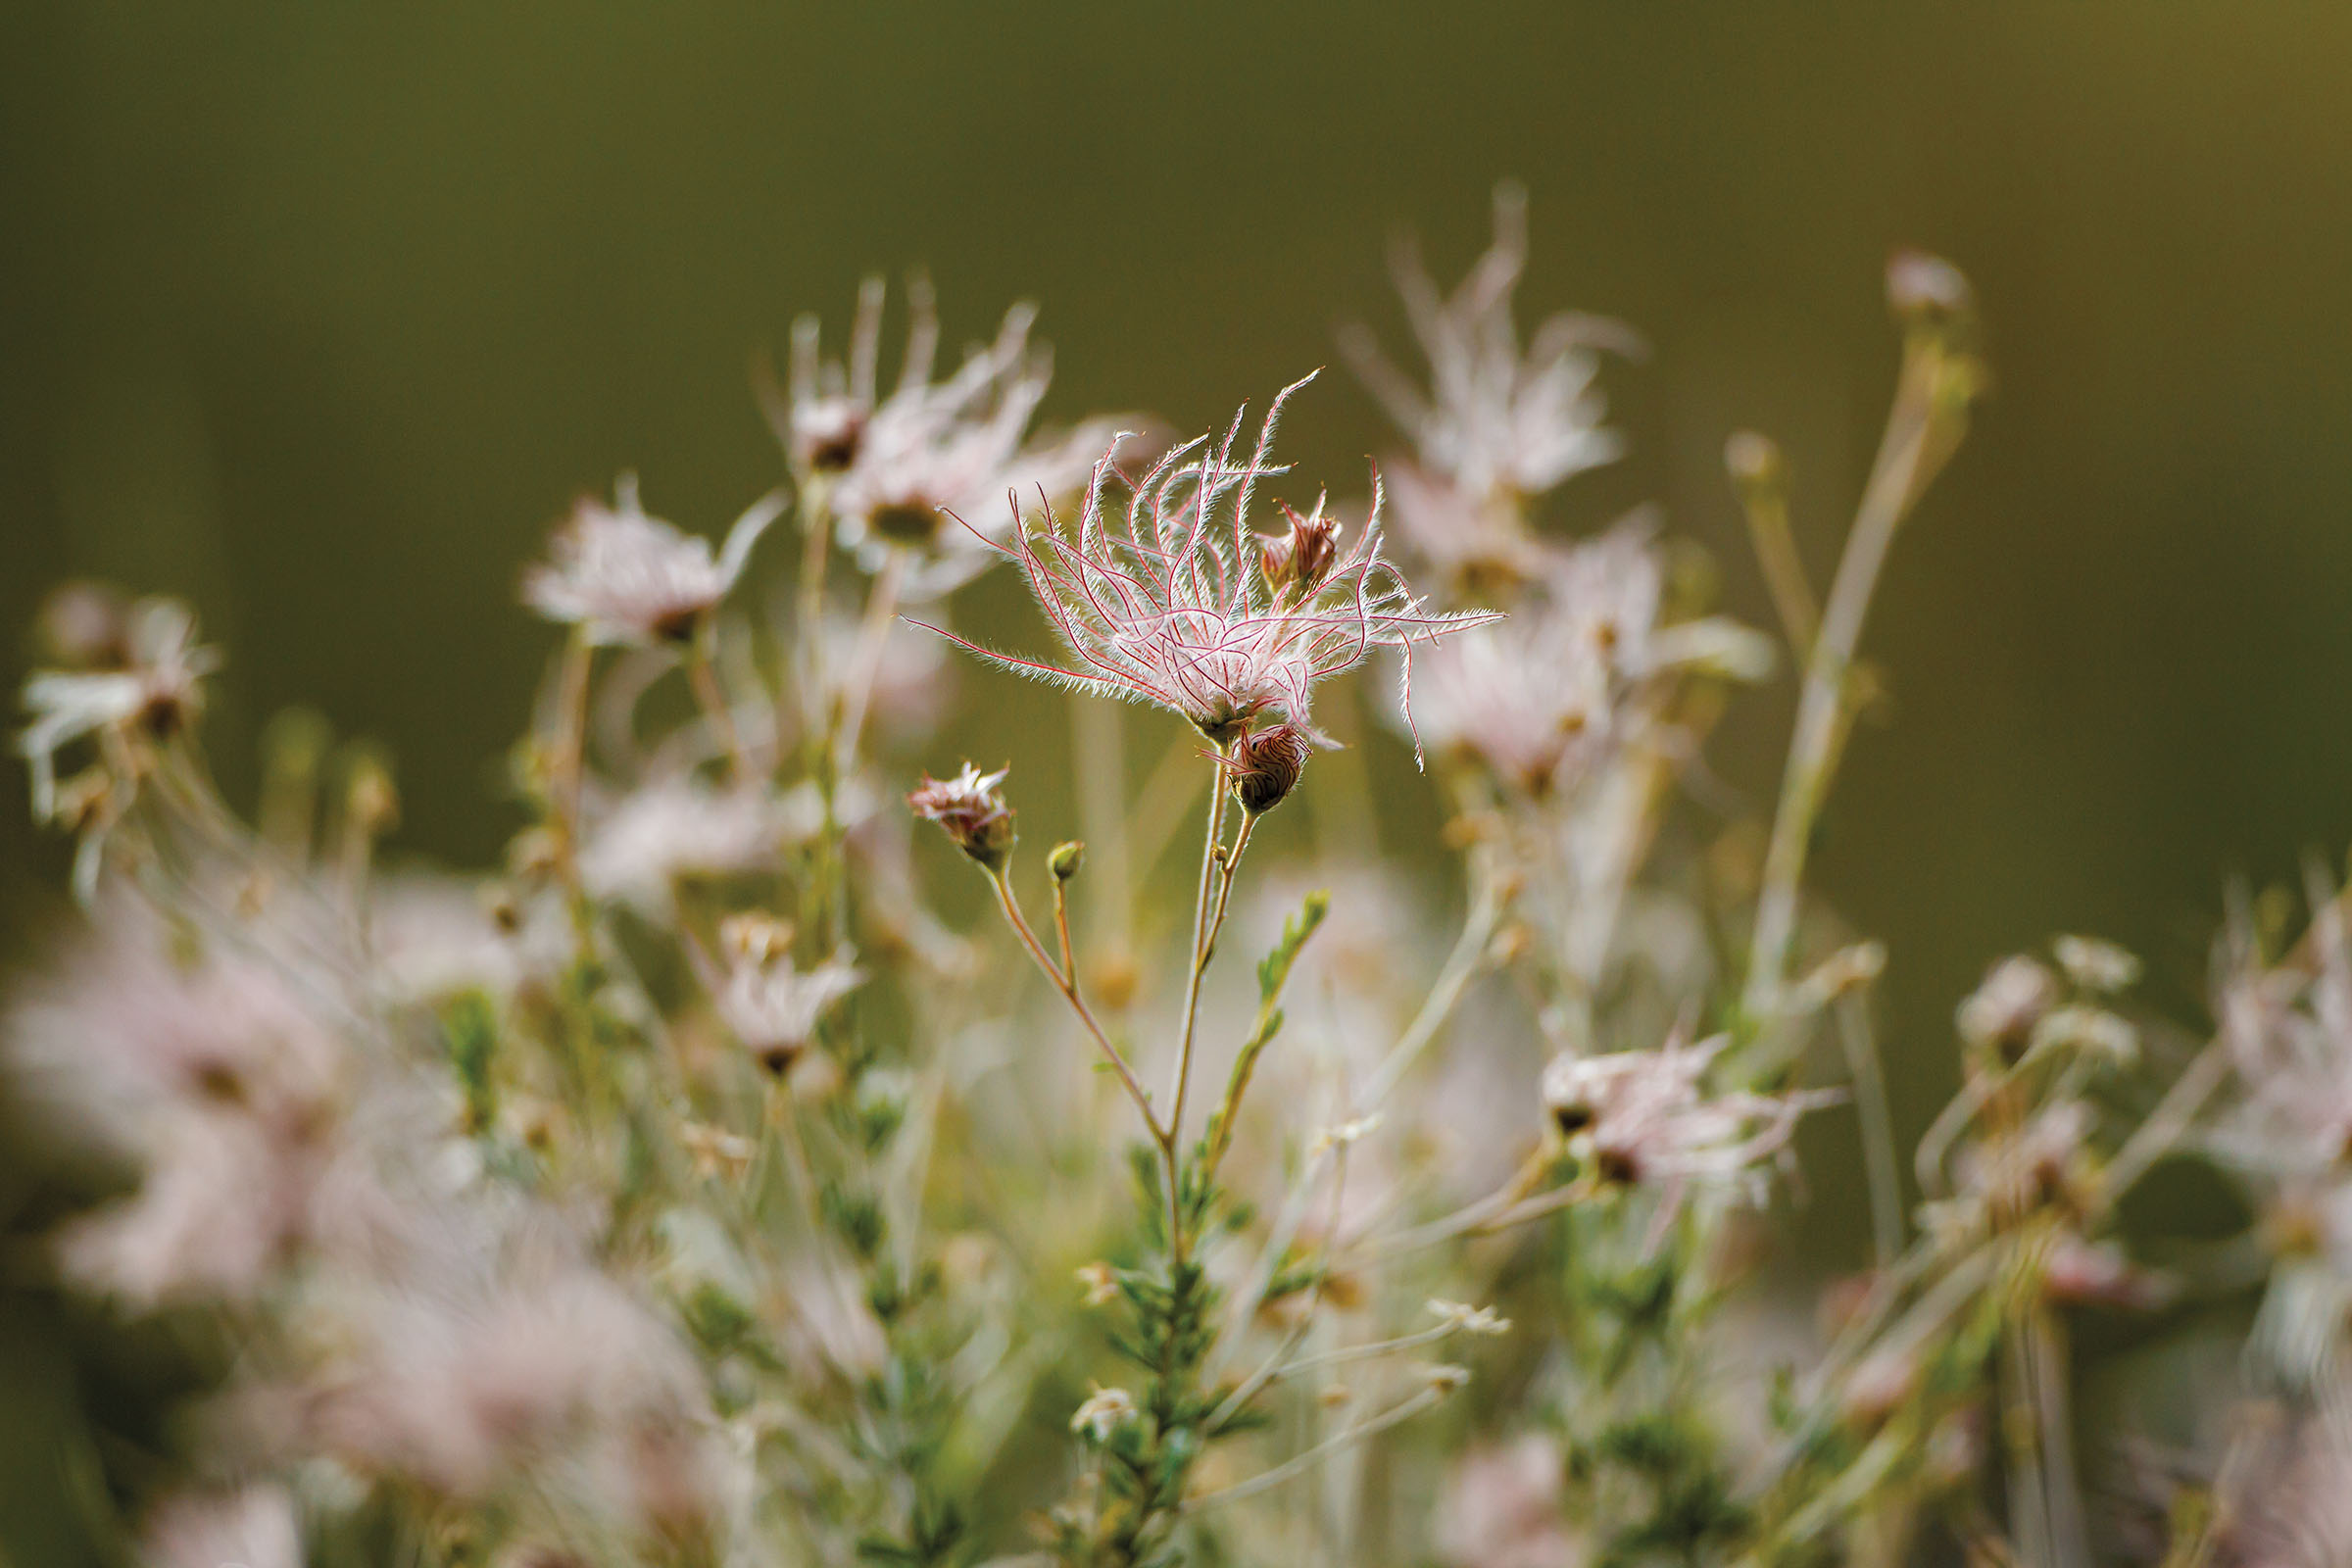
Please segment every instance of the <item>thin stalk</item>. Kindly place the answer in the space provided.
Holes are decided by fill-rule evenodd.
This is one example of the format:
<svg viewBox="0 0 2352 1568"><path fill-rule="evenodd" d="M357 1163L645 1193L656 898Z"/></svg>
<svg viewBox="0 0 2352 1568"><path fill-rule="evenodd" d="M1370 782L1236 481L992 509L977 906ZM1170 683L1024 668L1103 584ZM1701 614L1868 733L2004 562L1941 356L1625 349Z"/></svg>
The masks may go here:
<svg viewBox="0 0 2352 1568"><path fill-rule="evenodd" d="M1492 878L1482 877L1457 940L1415 1016L1374 1072L1358 1107L1359 1115L1377 1108L1432 1042L1470 982L1485 965L1488 949L1499 920L1503 901L1497 896Z"/></svg>
<svg viewBox="0 0 2352 1568"><path fill-rule="evenodd" d="M586 710L592 651L584 635L575 630L566 644L559 676L554 753L550 760L549 797L562 842L562 858L567 880L576 885L584 765Z"/></svg>
<svg viewBox="0 0 2352 1568"><path fill-rule="evenodd" d="M1867 997L1856 990L1840 997L1836 1004L1838 1035L1854 1089L1869 1186L1876 1267L1886 1269L1901 1250L1903 1222L1899 1168L1884 1076L1870 1021Z"/></svg>
<svg viewBox="0 0 2352 1568"><path fill-rule="evenodd" d="M837 773L847 773L852 767L861 737L892 621L898 608L906 568L907 551L893 548L872 587L857 640L849 680L843 699L843 714L835 753Z"/></svg>
<svg viewBox="0 0 2352 1568"><path fill-rule="evenodd" d="M1220 744L1212 777L1196 899L1190 965L1188 971L1179 1045L1170 1096L1172 1110L1167 1127L1172 1138L1181 1137L1195 1037L1200 985L1207 959L1207 941L1221 842L1226 792L1223 787L1224 761L1230 751L1230 744ZM1183 1256L1182 1238L1175 1238L1178 1258ZM1177 1196L1172 1190L1169 1197L1173 1205Z"/></svg>
<svg viewBox="0 0 2352 1568"><path fill-rule="evenodd" d="M710 616L706 615L696 630L683 660L696 700L719 740L728 759L731 781L741 786L756 775L731 707L717 679L709 643L716 632Z"/></svg>
<svg viewBox="0 0 2352 1568"><path fill-rule="evenodd" d="M1148 1095L1125 1058L1101 1026L1083 998L1074 971L1056 966L1021 911L1005 871L1000 867L988 875L1001 908L1025 950L1069 1004L1114 1069L1155 1142L1172 1161L1174 1142L1172 1130L1161 1125L1152 1108ZM1066 952L1066 922L1062 927Z"/></svg>
<svg viewBox="0 0 2352 1568"><path fill-rule="evenodd" d="M1743 1004L1750 1022L1759 1026L1780 1011L1812 830L1828 794L1843 724L1847 677L1878 581L1899 524L1957 440L1957 414L1946 406L1948 374L1957 368L1940 342L1928 337L1908 345L1893 410L1808 656L1790 748L1767 854Z"/></svg>
<svg viewBox="0 0 2352 1568"><path fill-rule="evenodd" d="M1349 1427L1300 1452L1289 1460L1251 1478L1192 1497L1180 1505L1180 1512L1190 1514L1210 1506L1255 1494L1288 1481L1330 1453L1369 1439L1395 1427L1440 1402L1447 1391L1433 1384L1372 1418Z"/></svg>

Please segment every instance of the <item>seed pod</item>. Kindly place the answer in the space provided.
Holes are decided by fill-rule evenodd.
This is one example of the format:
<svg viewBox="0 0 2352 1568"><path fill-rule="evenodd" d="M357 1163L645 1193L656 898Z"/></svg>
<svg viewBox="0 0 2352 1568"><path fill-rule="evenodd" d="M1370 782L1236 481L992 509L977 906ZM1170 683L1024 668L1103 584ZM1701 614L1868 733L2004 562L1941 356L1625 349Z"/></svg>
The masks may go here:
<svg viewBox="0 0 2352 1568"><path fill-rule="evenodd" d="M1075 876L1083 866L1085 847L1081 841L1067 841L1057 846L1052 853L1049 859L1050 869L1056 880L1066 882Z"/></svg>
<svg viewBox="0 0 2352 1568"><path fill-rule="evenodd" d="M1306 732L1298 726L1285 722L1240 737L1230 758L1232 794L1250 815L1258 816L1278 806L1296 787L1312 748Z"/></svg>

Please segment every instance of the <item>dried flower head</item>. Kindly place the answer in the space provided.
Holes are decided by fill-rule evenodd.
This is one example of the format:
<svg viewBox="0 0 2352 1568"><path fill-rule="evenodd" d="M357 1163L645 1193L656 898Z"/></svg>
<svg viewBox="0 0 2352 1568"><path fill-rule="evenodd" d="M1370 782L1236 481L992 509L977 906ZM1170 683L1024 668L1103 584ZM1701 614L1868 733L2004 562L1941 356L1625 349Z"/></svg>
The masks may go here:
<svg viewBox="0 0 2352 1568"><path fill-rule="evenodd" d="M1073 669L995 652L941 631L991 662L1080 691L1161 706L1186 717L1211 740L1224 745L1265 719L1304 727L1313 684L1357 666L1379 646L1405 650L1494 615L1428 613L1381 551L1378 485L1365 527L1309 590L1291 576L1280 594L1268 583L1249 527L1249 508L1258 481L1286 471L1267 459L1281 412L1304 378L1274 398L1252 452L1239 453L1242 414L1213 447L1205 436L1169 452L1131 487L1123 507L1107 495L1113 480L1125 485L1109 455L1099 462L1074 537L1051 514L1004 552L1020 564L1035 598L1079 666Z"/></svg>
<svg viewBox="0 0 2352 1568"><path fill-rule="evenodd" d="M526 572L521 593L526 604L553 621L578 625L591 643L653 646L684 642L735 585L759 537L783 510L780 497L765 497L738 517L715 558L709 542L643 512L633 476L624 476L616 485L613 506L584 497L550 542L549 560Z"/></svg>
<svg viewBox="0 0 2352 1568"><path fill-rule="evenodd" d="M872 570L895 549L908 550L912 563L901 585L902 597L915 602L949 592L985 568L995 556L952 517L995 518L1007 493L1066 498L1080 490L1114 429L1110 420L1091 421L1052 442L1030 443L1029 423L1052 379L1051 354L1028 338L1036 308L1022 303L1007 310L994 343L973 350L952 377L933 381L940 332L931 285L919 274L908 281L908 333L900 380L890 397L877 403L876 363L885 289L878 278L863 285L847 363L822 361L814 318L795 323L790 397L780 426L797 472L826 477L825 504L839 522L842 541Z"/></svg>
<svg viewBox="0 0 2352 1568"><path fill-rule="evenodd" d="M195 643L195 618L184 604L157 597L131 607L125 630L126 666L117 670L34 672L26 681L23 700L31 719L17 744L30 767L32 804L37 821L59 820L60 800L55 771L57 753L77 740L95 735L108 747L110 767L135 766L146 748L181 733L202 710L202 677L219 667L219 654Z"/></svg>
<svg viewBox="0 0 2352 1568"><path fill-rule="evenodd" d="M923 784L907 796L908 807L920 817L938 823L964 854L990 870L1001 869L1015 844L1014 814L1000 791L1009 768L984 775L968 760L959 774L946 781L924 776Z"/></svg>

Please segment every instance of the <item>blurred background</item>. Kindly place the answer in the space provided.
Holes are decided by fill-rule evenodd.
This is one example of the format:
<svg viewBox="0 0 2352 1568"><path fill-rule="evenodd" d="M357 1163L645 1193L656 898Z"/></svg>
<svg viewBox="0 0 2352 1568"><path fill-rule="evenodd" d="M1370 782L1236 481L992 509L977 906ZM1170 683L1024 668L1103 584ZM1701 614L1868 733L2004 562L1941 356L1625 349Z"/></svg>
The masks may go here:
<svg viewBox="0 0 2352 1568"><path fill-rule="evenodd" d="M1733 611L1772 623L1719 455L1735 427L1775 434L1793 462L1799 542L1825 584L1882 421L1896 357L1880 273L1897 244L1949 256L1979 287L1996 385L1968 445L1898 545L1865 647L1892 672L1891 721L1858 737L1827 820L1816 884L1894 955L1884 991L1898 1121L1914 1135L1952 1085L1949 1009L1992 956L2061 930L2097 930L2149 955L2155 992L2193 1020L2225 882L2276 880L2352 838L2352 10L2285 4L1842 4L1133 5L135 5L19 0L0 10L0 624L21 627L47 585L75 573L189 596L229 657L207 736L232 797L249 791L260 723L299 701L390 750L405 798L400 849L461 864L486 862L512 826L497 776L555 636L516 606L516 573L572 497L636 468L652 511L711 533L780 474L746 368L810 309L841 333L861 273L930 268L953 342L987 335L1011 299L1035 297L1058 362L1049 416L1146 408L1190 430L1334 358L1334 324L1357 317L1401 341L1383 247L1409 225L1448 282L1485 242L1494 181L1528 185L1535 244L1521 318L1571 306L1633 323L1654 352L1605 377L1632 457L1552 498L1555 526L1590 530L1644 499L1716 557ZM965 669L957 733L928 761L1025 760L1024 808L1052 821L1065 719L1045 694ZM35 838L17 767L0 774L0 956L24 963L61 913L66 848ZM1292 460L1348 491L1391 437L1370 401L1335 368L1287 424ZM1720 734L1716 768L1760 808L1771 799L1793 692L1784 678ZM0 1292L0 1387L67 1396L55 1324ZM1423 843L1437 808L1400 754L1373 758L1393 845ZM74 1560L0 1482L1 1552L26 1563ZM38 1472L39 1426L0 1420L0 1476ZM1010 615L1007 582L989 582L967 615Z"/></svg>

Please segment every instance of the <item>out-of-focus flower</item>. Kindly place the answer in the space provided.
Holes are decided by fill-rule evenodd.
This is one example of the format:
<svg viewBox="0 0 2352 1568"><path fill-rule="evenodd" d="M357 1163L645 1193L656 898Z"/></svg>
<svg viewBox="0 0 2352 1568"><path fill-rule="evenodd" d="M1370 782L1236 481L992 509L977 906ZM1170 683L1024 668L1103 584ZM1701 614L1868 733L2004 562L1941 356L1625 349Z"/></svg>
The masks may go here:
<svg viewBox="0 0 2352 1568"><path fill-rule="evenodd" d="M453 1497L479 1497L526 1468L566 1456L624 1485L597 1488L591 1502L625 1518L658 1499L635 1482L665 1480L650 1470L632 1479L635 1461L673 1443L687 1443L703 1403L700 1374L671 1333L614 1282L576 1263L519 1261L495 1280L447 1281L383 1296L358 1320L363 1341L326 1381L312 1419L329 1448L362 1473L390 1473Z"/></svg>
<svg viewBox="0 0 2352 1568"><path fill-rule="evenodd" d="M1121 1426L1135 1418L1137 1411L1132 1396L1122 1389L1098 1387L1080 1405L1071 1418L1070 1429L1073 1433L1085 1435L1098 1444L1105 1442Z"/></svg>
<svg viewBox="0 0 2352 1568"><path fill-rule="evenodd" d="M2135 1265L2122 1247L2113 1241L2092 1242L2070 1229L2056 1235L2041 1264L2042 1287L2053 1299L2072 1304L2092 1304L2133 1310L2152 1310L2166 1304L2177 1294L2177 1282L2170 1277Z"/></svg>
<svg viewBox="0 0 2352 1568"><path fill-rule="evenodd" d="M714 789L684 776L669 776L643 785L593 813L579 859L580 882L592 897L620 901L652 915L668 910L679 878L737 875L774 869L791 830L786 812L772 798L755 788Z"/></svg>
<svg viewBox="0 0 2352 1568"><path fill-rule="evenodd" d="M151 1510L142 1533L140 1559L149 1568L302 1568L303 1558L292 1494L281 1485L264 1483L234 1491L174 1493Z"/></svg>
<svg viewBox="0 0 2352 1568"><path fill-rule="evenodd" d="M1536 796L1573 782L1647 718L1647 706L1637 701L1646 681L1694 667L1745 679L1758 678L1772 666L1769 644L1751 630L1720 618L1658 626L1663 575L1647 525L1636 520L1548 560L1542 596L1501 624L1480 628L1434 651L1424 680L1422 710L1432 745L1475 757L1497 776Z"/></svg>
<svg viewBox="0 0 2352 1568"><path fill-rule="evenodd" d="M122 591L102 581L83 579L65 582L45 595L36 613L33 629L40 663L69 670L121 669L132 662L130 639L132 605Z"/></svg>
<svg viewBox="0 0 2352 1568"><path fill-rule="evenodd" d="M1402 430L1415 441L1422 467L1480 497L1504 491L1531 497L1622 454L1623 440L1600 425L1606 408L1595 386L1599 348L1639 349L1625 327L1591 317L1560 313L1542 322L1522 355L1512 315L1512 300L1528 257L1525 190L1506 182L1494 193L1494 242L1451 296L1442 295L1409 238L1399 243L1394 257L1395 277L1412 327L1430 364L1431 385L1426 394L1387 358L1368 331L1358 326L1344 333L1341 346L1353 367Z"/></svg>
<svg viewBox="0 0 2352 1568"><path fill-rule="evenodd" d="M1586 1555L1564 1513L1565 1457L1554 1438L1532 1432L1509 1443L1474 1448L1455 1463L1438 1506L1435 1535L1440 1558L1451 1568L1574 1568Z"/></svg>
<svg viewBox="0 0 2352 1568"><path fill-rule="evenodd" d="M592 644L651 646L683 643L735 585L760 533L780 514L784 504L776 495L762 498L738 518L715 557L709 542L643 512L633 477L624 476L616 486L613 506L584 497L550 541L549 560L526 572L521 593L528 606L554 621L578 625Z"/></svg>
<svg viewBox="0 0 2352 1568"><path fill-rule="evenodd" d="M790 927L773 927L774 936L747 939L748 925L736 920L727 928L728 950L723 970L693 949L719 1017L765 1069L779 1075L789 1070L807 1047L823 1015L838 1002L864 981L863 971L837 959L829 959L807 971L798 968L789 956Z"/></svg>
<svg viewBox="0 0 2352 1568"><path fill-rule="evenodd" d="M895 548L909 551L911 564L899 589L904 600L922 601L951 591L993 564L994 556L956 516L1000 535L1004 498L1067 498L1081 488L1117 428L1112 420L1091 420L1054 441L1031 443L1028 424L1052 378L1051 354L1028 339L1036 309L1024 303L1008 309L994 342L974 351L948 380L932 381L940 330L930 285L918 275L908 283L908 332L904 365L896 390L878 405L875 370L884 290L879 278L863 285L847 365L820 359L818 327L812 316L796 323L784 437L798 472L826 477L825 499L843 539L868 570L878 568Z"/></svg>
<svg viewBox="0 0 2352 1568"><path fill-rule="evenodd" d="M218 653L196 644L193 612L176 601L157 598L141 601L128 612L126 668L79 672L38 671L26 680L23 702L32 717L17 743L30 769L32 805L37 821L57 820L60 799L56 784L56 755L76 740L95 735L110 746L136 747L167 740L183 730L202 711L202 678L219 666Z"/></svg>
<svg viewBox="0 0 2352 1568"><path fill-rule="evenodd" d="M922 785L908 795L907 804L916 815L939 824L955 844L967 856L992 871L1002 867L1015 844L1014 814L1000 791L1008 769L983 774L968 760L959 774L946 781L925 776Z"/></svg>
<svg viewBox="0 0 2352 1568"><path fill-rule="evenodd" d="M344 1046L290 977L270 961L217 945L199 957L177 961L164 951L166 936L132 907L110 906L97 932L66 956L49 983L20 1002L5 1020L8 1052L19 1094L48 1110L52 1124L139 1160L137 1190L72 1223L60 1237L60 1261L74 1278L137 1309L182 1300L250 1298L291 1249L315 1237L332 1217L321 1213L321 1184L342 1152L339 1126L347 1064Z"/></svg>
<svg viewBox="0 0 2352 1568"><path fill-rule="evenodd" d="M1971 1045L2014 1054L2030 1042L2034 1027L2060 998L2055 976L2037 960L2020 956L1999 961L1957 1009L1956 1025L1961 1037Z"/></svg>
<svg viewBox="0 0 2352 1568"><path fill-rule="evenodd" d="M1738 1091L1709 1095L1702 1084L1708 1067L1729 1040L1723 1037L1693 1047L1672 1039L1661 1049L1555 1058L1544 1073L1542 1098L1555 1127L1572 1144L1588 1140L1594 1169L1605 1179L1637 1184L1692 1179L1753 1187L1758 1166L1785 1152L1797 1120L1808 1110L1837 1101L1836 1093L1819 1091L1767 1095Z"/></svg>
<svg viewBox="0 0 2352 1568"><path fill-rule="evenodd" d="M2335 895L2314 876L2308 962L2265 965L2247 911L2237 909L2227 927L2219 958L2215 1007L2237 1085L2237 1098L2208 1134L2208 1147L2228 1164L2269 1186L2277 1234L2306 1237L2340 1281L2352 1281L2352 954Z"/></svg>
<svg viewBox="0 0 2352 1568"><path fill-rule="evenodd" d="M2138 958L2124 948L2101 939L2064 934L2053 941L2053 953L2070 979L2083 989L2112 995L2127 990L2137 983L2142 969Z"/></svg>
<svg viewBox="0 0 2352 1568"><path fill-rule="evenodd" d="M1602 424L1606 406L1595 384L1601 348L1639 355L1642 347L1626 327L1599 318L1563 313L1544 320L1522 354L1511 306L1527 258L1525 192L1508 182L1494 191L1494 240L1451 296L1442 294L1409 238L1399 242L1392 263L1397 288L1431 369L1426 392L1387 357L1368 328L1352 324L1341 333L1341 351L1415 448L1418 461L1397 470L1398 515L1411 541L1438 566L1474 581L1491 572L1523 576L1531 557L1521 503L1620 455L1624 443Z"/></svg>
<svg viewBox="0 0 2352 1568"><path fill-rule="evenodd" d="M1113 507L1106 493L1118 473L1108 457L1099 463L1073 536L1052 515L1004 552L1019 563L1035 598L1077 663L1074 669L1006 655L945 634L991 662L1090 694L1155 704L1185 716L1213 742L1228 743L1262 720L1306 726L1312 686L1361 663L1376 647L1409 648L1497 617L1486 612L1429 613L1381 552L1379 499L1351 548L1335 557L1312 589L1287 579L1279 592L1267 582L1249 523L1249 507L1258 481L1288 470L1267 462L1280 412L1303 379L1274 398L1252 452L1237 454L1242 415L1213 447L1205 436L1168 453L1131 487L1125 506Z"/></svg>

